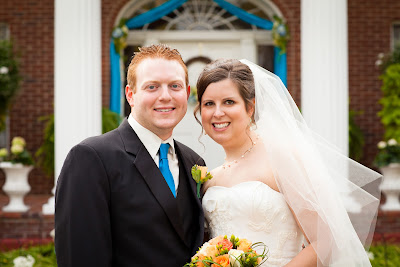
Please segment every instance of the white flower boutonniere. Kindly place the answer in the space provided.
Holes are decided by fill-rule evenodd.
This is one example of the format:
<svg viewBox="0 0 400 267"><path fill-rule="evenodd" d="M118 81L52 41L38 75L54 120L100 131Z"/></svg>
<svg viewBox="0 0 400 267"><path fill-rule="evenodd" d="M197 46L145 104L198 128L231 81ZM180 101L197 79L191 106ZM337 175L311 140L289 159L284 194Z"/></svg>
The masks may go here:
<svg viewBox="0 0 400 267"><path fill-rule="evenodd" d="M207 172L208 168L205 166L198 166L196 163L191 169L192 178L194 179L197 184L197 197L200 198L200 189L202 184L208 180L212 179L213 176L209 173L211 172Z"/></svg>

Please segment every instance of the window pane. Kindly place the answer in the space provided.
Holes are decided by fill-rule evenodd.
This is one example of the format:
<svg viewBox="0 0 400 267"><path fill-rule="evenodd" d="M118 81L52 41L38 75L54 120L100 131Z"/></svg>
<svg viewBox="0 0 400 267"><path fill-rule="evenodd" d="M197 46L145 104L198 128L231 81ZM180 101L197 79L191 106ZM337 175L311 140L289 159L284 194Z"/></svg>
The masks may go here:
<svg viewBox="0 0 400 267"><path fill-rule="evenodd" d="M400 23L398 23L393 25L393 33L392 48L394 49L395 46L400 45Z"/></svg>
<svg viewBox="0 0 400 267"><path fill-rule="evenodd" d="M270 45L258 45L257 47L258 51L258 55L257 53L258 59L258 64L262 67L272 72L274 72L274 46Z"/></svg>
<svg viewBox="0 0 400 267"><path fill-rule="evenodd" d="M8 143L9 125L9 119L7 115L6 122L6 128L5 130L0 132L0 148L8 147ZM8 29L8 25L5 23L0 22L0 40L6 40L9 38Z"/></svg>
<svg viewBox="0 0 400 267"><path fill-rule="evenodd" d="M1 23L0 21L0 40L3 40L8 39L8 28L6 23Z"/></svg>

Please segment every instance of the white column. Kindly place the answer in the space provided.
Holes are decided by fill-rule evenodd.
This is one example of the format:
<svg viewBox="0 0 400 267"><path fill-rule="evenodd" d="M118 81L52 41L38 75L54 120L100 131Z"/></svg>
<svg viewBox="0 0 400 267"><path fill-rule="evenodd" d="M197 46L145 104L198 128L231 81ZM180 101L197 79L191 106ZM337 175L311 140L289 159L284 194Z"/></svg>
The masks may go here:
<svg viewBox="0 0 400 267"><path fill-rule="evenodd" d="M55 0L55 102L54 106L55 112L55 185L64 161L70 149L75 145L87 137L101 134L101 9L101 0ZM41 207L44 214L54 214L54 196ZM52 191L53 196L55 192L55 186Z"/></svg>
<svg viewBox="0 0 400 267"><path fill-rule="evenodd" d="M305 119L310 127L326 139L338 147L343 154L348 155L348 35L347 10L347 0L301 0L301 80L302 112Z"/></svg>

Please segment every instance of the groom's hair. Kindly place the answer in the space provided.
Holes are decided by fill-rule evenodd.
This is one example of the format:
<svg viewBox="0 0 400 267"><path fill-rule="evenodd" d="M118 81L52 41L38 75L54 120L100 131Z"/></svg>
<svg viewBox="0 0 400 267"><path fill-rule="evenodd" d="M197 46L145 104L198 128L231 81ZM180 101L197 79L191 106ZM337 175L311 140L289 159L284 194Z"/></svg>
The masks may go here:
<svg viewBox="0 0 400 267"><path fill-rule="evenodd" d="M144 59L151 58L160 58L168 60L176 60L183 68L185 72L185 78L186 86L188 86L188 71L186 66L180 54L177 49L174 49L169 46L165 44L157 44L155 45L145 46L139 48L139 52L135 52L133 57L128 68L127 77L127 81L130 88L135 92L136 80L136 71L137 67Z"/></svg>

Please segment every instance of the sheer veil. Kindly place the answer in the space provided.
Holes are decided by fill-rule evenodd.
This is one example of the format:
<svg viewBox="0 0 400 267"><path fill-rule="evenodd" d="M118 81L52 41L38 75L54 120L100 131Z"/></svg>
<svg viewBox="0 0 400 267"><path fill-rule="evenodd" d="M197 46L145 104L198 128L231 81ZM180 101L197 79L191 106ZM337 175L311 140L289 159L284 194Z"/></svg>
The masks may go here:
<svg viewBox="0 0 400 267"><path fill-rule="evenodd" d="M255 112L256 131L263 140L267 156L264 160L268 161L280 191L296 216L304 232L317 254L318 258L318 266L371 266L365 250L369 247L375 226L380 197L379 184L381 180L380 174L354 161L343 155L334 147L311 130L306 124L295 103L286 88L277 76L247 60L240 61L249 66L254 76L256 101Z"/></svg>

